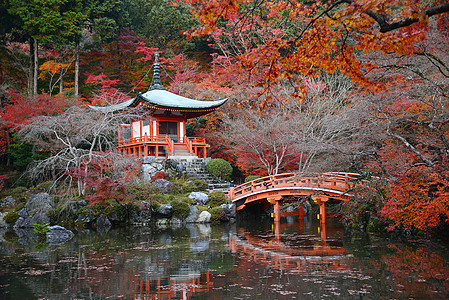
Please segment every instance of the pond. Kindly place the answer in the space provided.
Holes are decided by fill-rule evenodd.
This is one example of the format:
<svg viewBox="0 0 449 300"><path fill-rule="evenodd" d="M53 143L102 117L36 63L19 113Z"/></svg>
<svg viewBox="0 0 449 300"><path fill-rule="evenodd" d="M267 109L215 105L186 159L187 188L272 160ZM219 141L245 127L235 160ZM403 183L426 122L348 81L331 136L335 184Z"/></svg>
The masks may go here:
<svg viewBox="0 0 449 300"><path fill-rule="evenodd" d="M19 239L14 232L1 232L0 237L0 299L324 299L328 298L349 299L449 299L449 260L447 247L435 242L415 240L404 242L390 240L372 235L348 236L337 220L331 218L326 226L320 226L319 221L309 218L301 222L291 218L276 228L270 220L241 220L235 224L195 224L168 228L138 227L112 230L102 234L89 231L79 231L71 241L61 245L51 246L41 243L35 243L23 236Z"/></svg>

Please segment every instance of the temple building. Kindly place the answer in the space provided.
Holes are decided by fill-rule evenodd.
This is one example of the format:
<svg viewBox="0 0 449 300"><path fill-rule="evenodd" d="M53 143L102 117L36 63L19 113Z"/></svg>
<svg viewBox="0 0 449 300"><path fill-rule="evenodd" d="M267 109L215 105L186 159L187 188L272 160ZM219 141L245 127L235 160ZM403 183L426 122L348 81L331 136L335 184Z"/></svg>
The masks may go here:
<svg viewBox="0 0 449 300"><path fill-rule="evenodd" d="M160 79L160 66L158 60L158 53L156 53L154 67L153 82L148 91L144 93L137 93L136 97L119 104L101 107L90 107L94 110L107 113L125 111L141 106L145 107L148 114L127 124L123 124L119 127L118 140L118 150L124 154L131 154L140 158L145 157L163 158L188 157L206 158L209 146L204 138L186 136L186 123L188 119L199 117L212 112L216 110L228 100L226 99L215 101L200 101L184 97L167 91L162 85Z"/></svg>

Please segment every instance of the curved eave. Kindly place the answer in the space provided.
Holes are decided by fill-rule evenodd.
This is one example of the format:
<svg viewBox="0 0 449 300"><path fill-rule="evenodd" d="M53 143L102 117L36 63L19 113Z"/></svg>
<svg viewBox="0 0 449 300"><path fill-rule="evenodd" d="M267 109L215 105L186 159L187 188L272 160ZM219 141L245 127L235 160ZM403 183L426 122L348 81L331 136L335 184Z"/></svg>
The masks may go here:
<svg viewBox="0 0 449 300"><path fill-rule="evenodd" d="M137 93L136 97L119 104L101 107L97 106L88 106L92 109L104 113L110 113L124 110L142 105L156 110L169 111L176 111L180 112L188 118L192 118L201 116L214 111L224 104L229 99L225 99L216 101L199 101L174 94L165 90L151 90L143 94Z"/></svg>

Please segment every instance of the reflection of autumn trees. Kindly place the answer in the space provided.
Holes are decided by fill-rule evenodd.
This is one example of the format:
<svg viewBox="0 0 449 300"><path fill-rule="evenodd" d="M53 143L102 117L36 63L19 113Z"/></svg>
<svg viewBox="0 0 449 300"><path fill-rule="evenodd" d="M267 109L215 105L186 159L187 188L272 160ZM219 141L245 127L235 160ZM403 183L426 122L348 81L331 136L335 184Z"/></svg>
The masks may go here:
<svg viewBox="0 0 449 300"><path fill-rule="evenodd" d="M396 283L395 288L404 292L411 297L423 297L423 295L432 295L433 291L437 290L439 295L449 295L449 287L447 284L447 278L449 278L449 266L447 261L437 254L429 252L421 248L415 249L408 247L400 247L395 245L391 245L387 248L394 253L382 255L380 263L385 265L387 269L395 279Z"/></svg>

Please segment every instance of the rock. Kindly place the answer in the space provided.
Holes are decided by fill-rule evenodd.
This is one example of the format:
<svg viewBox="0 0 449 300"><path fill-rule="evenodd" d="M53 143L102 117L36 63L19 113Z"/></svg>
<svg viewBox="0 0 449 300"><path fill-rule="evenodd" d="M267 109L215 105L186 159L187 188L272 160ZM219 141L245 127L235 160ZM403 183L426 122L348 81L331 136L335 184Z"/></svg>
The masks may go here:
<svg viewBox="0 0 449 300"><path fill-rule="evenodd" d="M163 165L154 161L154 158L146 157L145 157L140 158L140 159L142 163L141 170L142 168L142 174L143 180L148 181L150 181L152 176L154 176L157 172L162 171L164 170Z"/></svg>
<svg viewBox="0 0 449 300"><path fill-rule="evenodd" d="M160 228L166 228L166 227L168 223L168 219L164 219L166 218L162 219L158 219L156 223L156 226Z"/></svg>
<svg viewBox="0 0 449 300"><path fill-rule="evenodd" d="M12 196L8 196L6 197L0 201L0 207L8 207L8 208L17 206L19 203L19 201L15 200Z"/></svg>
<svg viewBox="0 0 449 300"><path fill-rule="evenodd" d="M200 213L197 220L195 221L198 223L207 223L211 222L211 215L208 211L204 211Z"/></svg>
<svg viewBox="0 0 449 300"><path fill-rule="evenodd" d="M32 194L29 199L25 205L25 207L28 213L31 214L34 212L46 212L54 208L55 204L52 196L51 196L47 193L41 193L37 194Z"/></svg>
<svg viewBox="0 0 449 300"><path fill-rule="evenodd" d="M146 202L142 201L141 201L136 205L134 206L131 215L130 222L133 224L138 224L147 223L151 222L152 218L152 209L150 204Z"/></svg>
<svg viewBox="0 0 449 300"><path fill-rule="evenodd" d="M91 222L92 223L95 219L95 215L91 209L90 209L83 211L83 213L78 215L78 219L77 219L76 223L81 225L85 227L83 228L88 228Z"/></svg>
<svg viewBox="0 0 449 300"><path fill-rule="evenodd" d="M39 224L46 224L50 223L50 220L46 214L42 212L37 212L32 216L28 218L29 226L30 227L34 227L34 225Z"/></svg>
<svg viewBox="0 0 449 300"><path fill-rule="evenodd" d="M176 172L177 170L178 175L183 176L181 175L185 174L186 170L186 168L182 163L178 163L176 167Z"/></svg>
<svg viewBox="0 0 449 300"><path fill-rule="evenodd" d="M56 245L64 243L72 238L73 238L74 234L72 231L68 230L61 226L56 225L54 226L50 226L49 230L46 234L46 239L48 244L52 245Z"/></svg>
<svg viewBox="0 0 449 300"><path fill-rule="evenodd" d="M173 210L172 206L169 204L165 204L158 208L156 212L157 216L161 218L169 218L172 216Z"/></svg>
<svg viewBox="0 0 449 300"><path fill-rule="evenodd" d="M198 208L195 206L190 206L190 211L189 216L185 219L186 223L195 223L198 218L199 212Z"/></svg>
<svg viewBox="0 0 449 300"><path fill-rule="evenodd" d="M26 208L22 208L22 209L18 211L19 218L20 217L26 218L29 217L29 214Z"/></svg>
<svg viewBox="0 0 449 300"><path fill-rule="evenodd" d="M10 225L5 222L4 217L9 213L1 213L0 211L0 228L5 228L10 227L8 226Z"/></svg>
<svg viewBox="0 0 449 300"><path fill-rule="evenodd" d="M236 218L236 208L235 204L222 204L221 206L227 218L231 219L232 218Z"/></svg>
<svg viewBox="0 0 449 300"><path fill-rule="evenodd" d="M16 229L19 228L29 227L29 223L28 219L23 217L19 217L15 223L13 227Z"/></svg>
<svg viewBox="0 0 449 300"><path fill-rule="evenodd" d="M70 201L69 203L70 213L73 215L77 215L79 209L85 206L87 206L87 202L84 200L80 200L78 201Z"/></svg>
<svg viewBox="0 0 449 300"><path fill-rule="evenodd" d="M209 197L207 194L200 192L191 192L188 197L195 201L200 205L207 205L207 204L209 201Z"/></svg>
<svg viewBox="0 0 449 300"><path fill-rule="evenodd" d="M108 219L104 214L102 214L96 219L96 223L95 226L98 232L106 232L110 230L112 226L111 222Z"/></svg>
<svg viewBox="0 0 449 300"><path fill-rule="evenodd" d="M172 183L164 179L158 179L152 182L153 186L154 186L162 193L168 193L171 191L172 187Z"/></svg>

